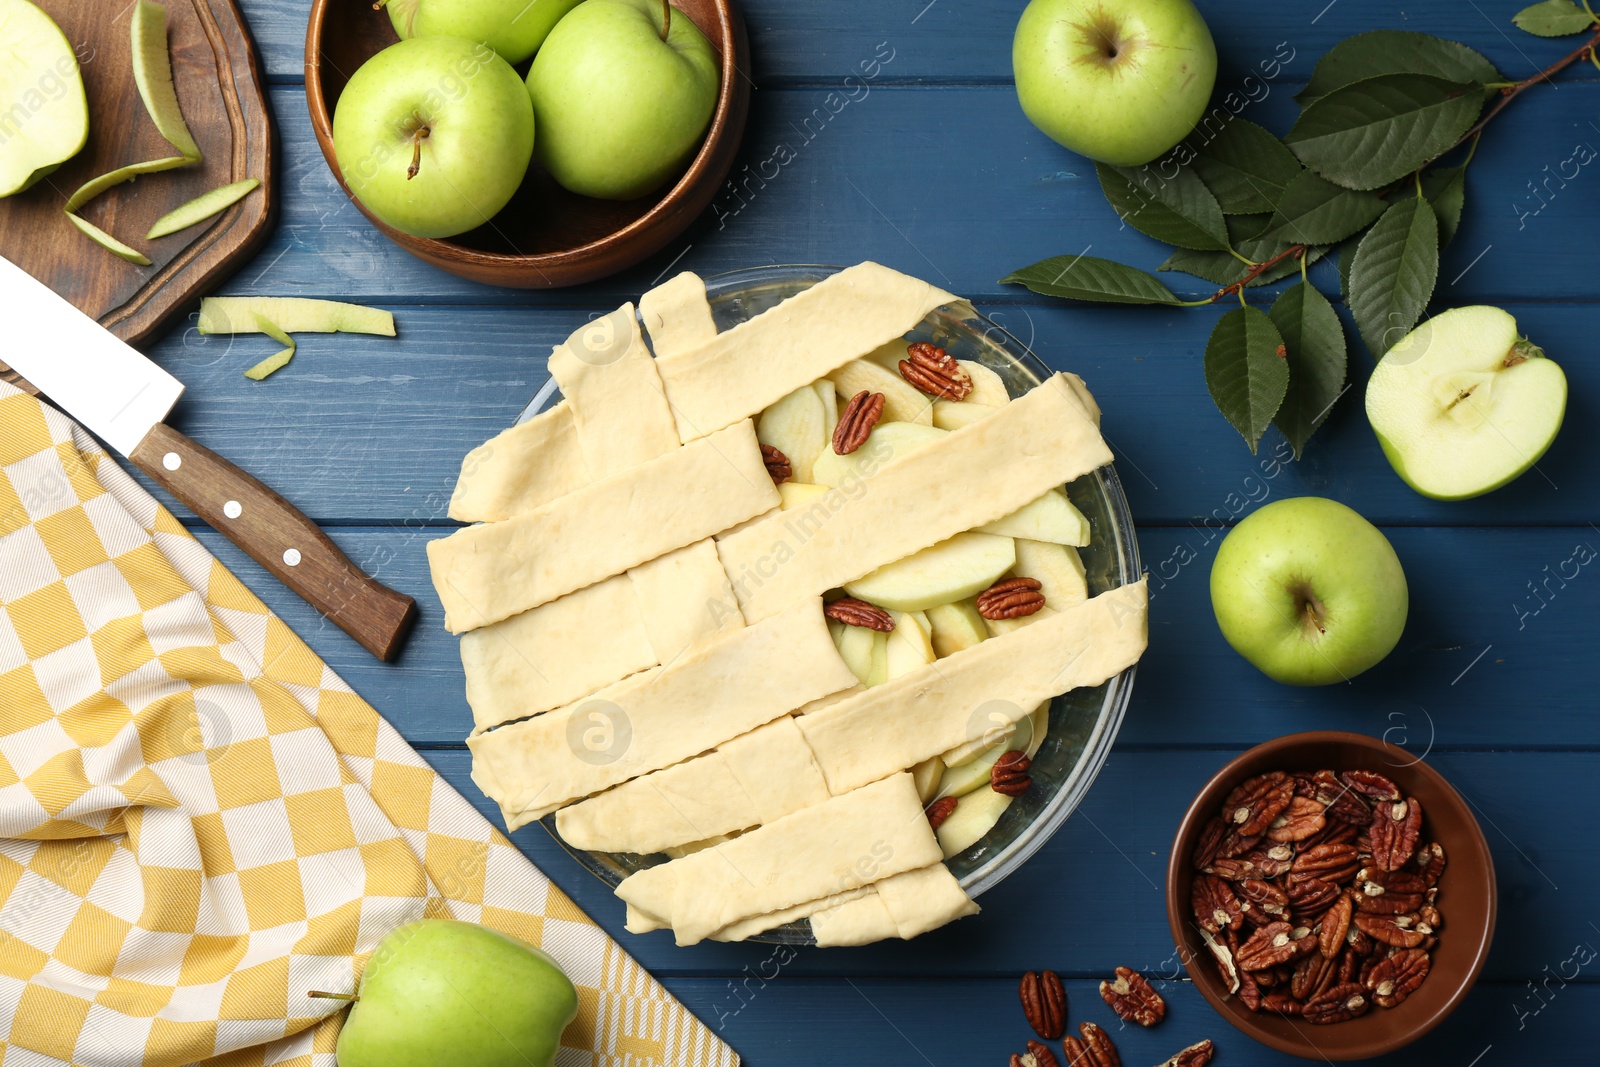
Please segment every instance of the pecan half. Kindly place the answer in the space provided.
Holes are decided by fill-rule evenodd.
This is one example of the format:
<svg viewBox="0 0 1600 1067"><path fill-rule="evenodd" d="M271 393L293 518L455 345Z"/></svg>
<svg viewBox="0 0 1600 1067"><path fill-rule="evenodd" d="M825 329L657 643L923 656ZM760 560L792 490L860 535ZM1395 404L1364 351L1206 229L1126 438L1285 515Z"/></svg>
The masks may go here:
<svg viewBox="0 0 1600 1067"><path fill-rule="evenodd" d="M1072 1035L1066 1035L1063 1039L1063 1050L1066 1062L1066 1067L1095 1067L1087 1049L1079 1037Z"/></svg>
<svg viewBox="0 0 1600 1067"><path fill-rule="evenodd" d="M1397 1006L1421 985L1431 969L1431 960L1427 952L1419 948L1401 950L1381 961L1365 976L1363 984L1380 1006L1390 1008Z"/></svg>
<svg viewBox="0 0 1600 1067"><path fill-rule="evenodd" d="M1288 807L1293 797L1293 781L1284 772L1270 772L1246 780L1232 791L1223 803L1223 817L1242 835L1262 834L1283 809Z"/></svg>
<svg viewBox="0 0 1600 1067"><path fill-rule="evenodd" d="M1263 993L1253 973L1249 972L1239 972L1238 993L1241 1001L1251 1012L1260 1012L1262 1004Z"/></svg>
<svg viewBox="0 0 1600 1067"><path fill-rule="evenodd" d="M1193 867L1198 870L1205 870L1220 854L1219 848L1229 833L1228 825L1219 818L1213 817L1203 828L1199 836L1193 857Z"/></svg>
<svg viewBox="0 0 1600 1067"><path fill-rule="evenodd" d="M1320 953L1327 959L1336 959L1345 946L1354 911L1354 901L1346 894L1341 894L1337 900L1332 904L1322 918L1318 936Z"/></svg>
<svg viewBox="0 0 1600 1067"><path fill-rule="evenodd" d="M1401 915L1417 912L1424 902L1426 887L1420 875L1399 871L1387 871L1375 868L1363 868L1357 875L1357 906L1360 911L1374 914Z"/></svg>
<svg viewBox="0 0 1600 1067"><path fill-rule="evenodd" d="M886 400L884 393L875 393L863 390L852 397L841 411L832 436L832 447L834 452L841 456L853 453L863 445L882 416Z"/></svg>
<svg viewBox="0 0 1600 1067"><path fill-rule="evenodd" d="M1442 928L1442 915L1437 907L1432 904L1423 904L1419 910L1419 923L1417 928L1421 931L1423 924L1428 927L1428 933L1435 933Z"/></svg>
<svg viewBox="0 0 1600 1067"><path fill-rule="evenodd" d="M1195 876L1191 888L1191 906L1197 923L1205 930L1213 934L1220 933L1223 928L1237 928L1243 921L1240 903L1229 883L1212 875L1200 874Z"/></svg>
<svg viewBox="0 0 1600 1067"><path fill-rule="evenodd" d="M1254 932L1240 947L1236 955L1237 964L1244 970L1260 972L1294 960L1316 946L1316 940L1308 934L1296 939L1294 928L1287 922L1268 923Z"/></svg>
<svg viewBox="0 0 1600 1067"><path fill-rule="evenodd" d="M1294 797L1287 808L1277 816L1266 832L1268 839L1276 843L1298 842L1311 837L1325 827L1324 806L1314 799Z"/></svg>
<svg viewBox="0 0 1600 1067"><path fill-rule="evenodd" d="M1231 881L1239 881L1253 876L1256 869L1255 864L1245 859L1221 857L1205 868L1205 873L1209 873Z"/></svg>
<svg viewBox="0 0 1600 1067"><path fill-rule="evenodd" d="M1288 992L1279 992L1263 995L1260 1009L1287 1016L1297 1016L1302 1015L1305 1007Z"/></svg>
<svg viewBox="0 0 1600 1067"><path fill-rule="evenodd" d="M925 812L932 829L937 830L955 811L959 802L958 797L948 796L935 801L926 808Z"/></svg>
<svg viewBox="0 0 1600 1067"><path fill-rule="evenodd" d="M982 618L997 621L1034 615L1045 606L1045 597L1042 591L1042 583L1036 579L1024 577L1016 577L1001 580L977 595L976 606Z"/></svg>
<svg viewBox="0 0 1600 1067"><path fill-rule="evenodd" d="M1027 1051L1023 1054L1012 1054L1010 1058L1010 1067L1060 1067L1059 1062L1052 1051L1041 1042L1030 1040L1026 1043Z"/></svg>
<svg viewBox="0 0 1600 1067"><path fill-rule="evenodd" d="M1332 987L1307 1003L1301 1015L1310 1023L1322 1025L1340 1022L1362 1016L1370 1007L1370 1001L1361 985L1350 983Z"/></svg>
<svg viewBox="0 0 1600 1067"><path fill-rule="evenodd" d="M1259 877L1268 879L1275 878L1290 871L1295 853L1294 847L1287 844L1276 844L1269 848L1248 853L1245 858L1255 865Z"/></svg>
<svg viewBox="0 0 1600 1067"><path fill-rule="evenodd" d="M1309 954L1300 961L1291 977L1290 988L1291 994L1302 1001L1308 1001L1338 983L1339 962L1318 952Z"/></svg>
<svg viewBox="0 0 1600 1067"><path fill-rule="evenodd" d="M1201 933L1202 939L1211 953L1226 991L1229 995L1241 991L1241 973L1235 961L1234 949L1237 943L1233 932L1229 930L1228 941L1220 940L1202 928Z"/></svg>
<svg viewBox="0 0 1600 1067"><path fill-rule="evenodd" d="M1325 805L1327 818L1360 826L1366 826L1371 820L1371 809L1365 800L1346 785L1330 770L1316 772L1315 779L1317 786L1316 799Z"/></svg>
<svg viewBox="0 0 1600 1067"><path fill-rule="evenodd" d="M1121 1019L1147 1027L1154 1026L1164 1018L1167 1006L1161 996L1141 974L1123 966L1117 966L1114 980L1102 980L1099 987L1101 997Z"/></svg>
<svg viewBox="0 0 1600 1067"><path fill-rule="evenodd" d="M793 474L791 462L785 454L774 446L761 443L760 449L765 467L774 484L781 484L789 480Z"/></svg>
<svg viewBox="0 0 1600 1067"><path fill-rule="evenodd" d="M1262 835L1241 835L1235 830L1229 830L1218 848L1218 855L1227 858L1232 858L1246 855L1257 850L1262 840Z"/></svg>
<svg viewBox="0 0 1600 1067"><path fill-rule="evenodd" d="M1384 801L1397 801L1401 799L1402 794L1394 782L1382 774L1367 770L1350 770L1339 774L1340 781L1362 795Z"/></svg>
<svg viewBox="0 0 1600 1067"><path fill-rule="evenodd" d="M898 368L901 376L910 384L927 395L950 401L963 401L972 391L974 386L971 377L955 358L942 348L925 342L918 342L907 347L907 359L899 361Z"/></svg>
<svg viewBox="0 0 1600 1067"><path fill-rule="evenodd" d="M1306 921L1312 921L1333 905L1343 893L1340 887L1317 878L1313 877L1291 882L1288 892L1289 901L1297 918Z"/></svg>
<svg viewBox="0 0 1600 1067"><path fill-rule="evenodd" d="M1239 884L1239 894L1266 915L1277 918L1283 918L1289 903L1288 895L1280 888L1268 882L1257 879L1247 879Z"/></svg>
<svg viewBox="0 0 1600 1067"><path fill-rule="evenodd" d="M1422 817L1422 806L1413 798L1405 798L1395 802L1382 802L1377 805L1369 830L1373 851L1374 864L1384 870L1397 871L1410 861L1418 843Z"/></svg>
<svg viewBox="0 0 1600 1067"><path fill-rule="evenodd" d="M1059 1039L1065 1031L1066 1024L1067 1002L1065 990L1057 974L1049 969L1041 972L1027 972L1020 981L1019 993L1023 1011L1030 1025L1040 1037L1049 1040Z"/></svg>
<svg viewBox="0 0 1600 1067"><path fill-rule="evenodd" d="M1362 966L1366 961L1366 955L1357 951L1354 946L1347 946L1343 954L1339 959L1338 984L1346 984L1358 981Z"/></svg>
<svg viewBox="0 0 1600 1067"><path fill-rule="evenodd" d="M1185 1048L1163 1063L1158 1067L1206 1067L1211 1061L1215 1053L1213 1042L1208 1038Z"/></svg>
<svg viewBox="0 0 1600 1067"><path fill-rule="evenodd" d="M1300 849L1307 850L1320 844L1351 844L1356 842L1359 832L1358 828L1353 824L1329 819L1322 830L1299 843Z"/></svg>
<svg viewBox="0 0 1600 1067"><path fill-rule="evenodd" d="M1415 948L1422 944L1427 935L1402 924L1405 917L1366 914L1358 912L1353 919L1354 926L1374 940L1393 947L1405 949Z"/></svg>
<svg viewBox="0 0 1600 1067"><path fill-rule="evenodd" d="M1087 1067L1122 1067L1119 1052L1107 1033L1099 1026L1091 1022L1082 1022L1079 1027L1082 1043L1088 1055Z"/></svg>
<svg viewBox="0 0 1600 1067"><path fill-rule="evenodd" d="M1031 766L1031 761L1023 751L1012 750L1004 753L991 768L991 788L997 793L1013 797L1021 796L1031 788L1033 781L1028 772Z"/></svg>
<svg viewBox="0 0 1600 1067"><path fill-rule="evenodd" d="M857 626L885 633L891 633L895 628L894 620L887 611L863 601L848 596L827 603L824 608L825 617L850 625Z"/></svg>
<svg viewBox="0 0 1600 1067"><path fill-rule="evenodd" d="M1301 853L1294 860L1289 876L1290 883L1315 878L1331 884L1345 882L1351 879L1361 867L1359 854L1355 846L1347 844L1327 844L1317 846Z"/></svg>
<svg viewBox="0 0 1600 1067"><path fill-rule="evenodd" d="M1446 865L1446 856L1441 844L1435 842L1418 851L1415 861L1421 872L1425 883L1430 889L1437 885L1439 879Z"/></svg>

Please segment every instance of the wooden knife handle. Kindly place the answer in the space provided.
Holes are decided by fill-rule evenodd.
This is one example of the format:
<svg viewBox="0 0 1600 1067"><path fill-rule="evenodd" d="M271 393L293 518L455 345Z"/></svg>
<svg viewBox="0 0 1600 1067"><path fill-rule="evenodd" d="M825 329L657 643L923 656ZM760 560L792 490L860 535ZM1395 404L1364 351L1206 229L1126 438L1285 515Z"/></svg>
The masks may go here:
<svg viewBox="0 0 1600 1067"><path fill-rule="evenodd" d="M378 583L359 569L311 520L271 489L226 460L164 424L157 424L128 457L135 465L376 656L386 662L397 653L416 612L414 599Z"/></svg>

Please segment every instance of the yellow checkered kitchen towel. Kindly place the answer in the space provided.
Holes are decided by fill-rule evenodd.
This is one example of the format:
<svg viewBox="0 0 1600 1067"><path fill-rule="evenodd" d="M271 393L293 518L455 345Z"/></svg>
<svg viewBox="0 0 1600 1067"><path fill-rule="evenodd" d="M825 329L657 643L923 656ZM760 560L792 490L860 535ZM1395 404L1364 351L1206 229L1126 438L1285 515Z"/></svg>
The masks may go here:
<svg viewBox="0 0 1600 1067"><path fill-rule="evenodd" d="M404 740L69 419L0 381L0 1059L6 1067L217 1064L332 1067L340 1004L306 997L308 990L351 990L367 955L387 930L425 914L481 922L541 946L557 958L580 989L581 1015L565 1035L558 1065L736 1065L739 1058L650 977L419 757Z"/></svg>

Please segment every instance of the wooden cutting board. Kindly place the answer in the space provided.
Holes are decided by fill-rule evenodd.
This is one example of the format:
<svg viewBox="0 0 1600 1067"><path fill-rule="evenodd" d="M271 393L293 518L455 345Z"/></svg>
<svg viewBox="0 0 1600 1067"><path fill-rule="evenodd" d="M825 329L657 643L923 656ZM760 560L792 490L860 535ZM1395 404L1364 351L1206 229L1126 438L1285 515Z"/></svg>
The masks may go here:
<svg viewBox="0 0 1600 1067"><path fill-rule="evenodd" d="M63 215L63 203L84 182L126 164L176 155L146 114L131 72L130 4L91 0L35 0L59 25L78 54L89 105L90 140L78 155L24 193L0 200L0 252L132 344L149 339L252 256L269 233L274 213L273 134L264 75L245 21L233 0L166 0L175 84L182 112L204 156L200 165L141 177L104 193L84 207L80 214L154 261L146 268L118 259L80 233ZM156 241L143 239L156 219L207 190L248 178L259 178L263 185L237 204L207 222Z"/></svg>

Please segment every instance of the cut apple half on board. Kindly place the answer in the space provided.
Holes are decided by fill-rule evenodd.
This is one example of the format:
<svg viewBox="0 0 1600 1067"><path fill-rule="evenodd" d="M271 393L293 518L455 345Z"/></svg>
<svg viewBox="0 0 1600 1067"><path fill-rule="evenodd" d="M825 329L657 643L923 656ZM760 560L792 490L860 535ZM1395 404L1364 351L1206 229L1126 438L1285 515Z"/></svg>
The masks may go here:
<svg viewBox="0 0 1600 1067"><path fill-rule="evenodd" d="M892 611L915 612L971 597L990 586L1017 562L1014 539L968 531L883 567L843 587L850 595Z"/></svg>
<svg viewBox="0 0 1600 1067"><path fill-rule="evenodd" d="M0 115L6 119L0 138L0 198L24 191L77 154L87 141L89 122L86 98L77 60L70 42L46 13L27 0L0 0Z"/></svg>
<svg viewBox="0 0 1600 1067"><path fill-rule="evenodd" d="M1425 496L1446 500L1471 498L1501 487L1531 468L1552 444L1563 422L1568 386L1561 368L1518 332L1516 320L1506 311L1486 305L1449 310L1424 323L1387 352L1373 371L1366 393L1367 416L1390 463L1406 483Z"/></svg>

